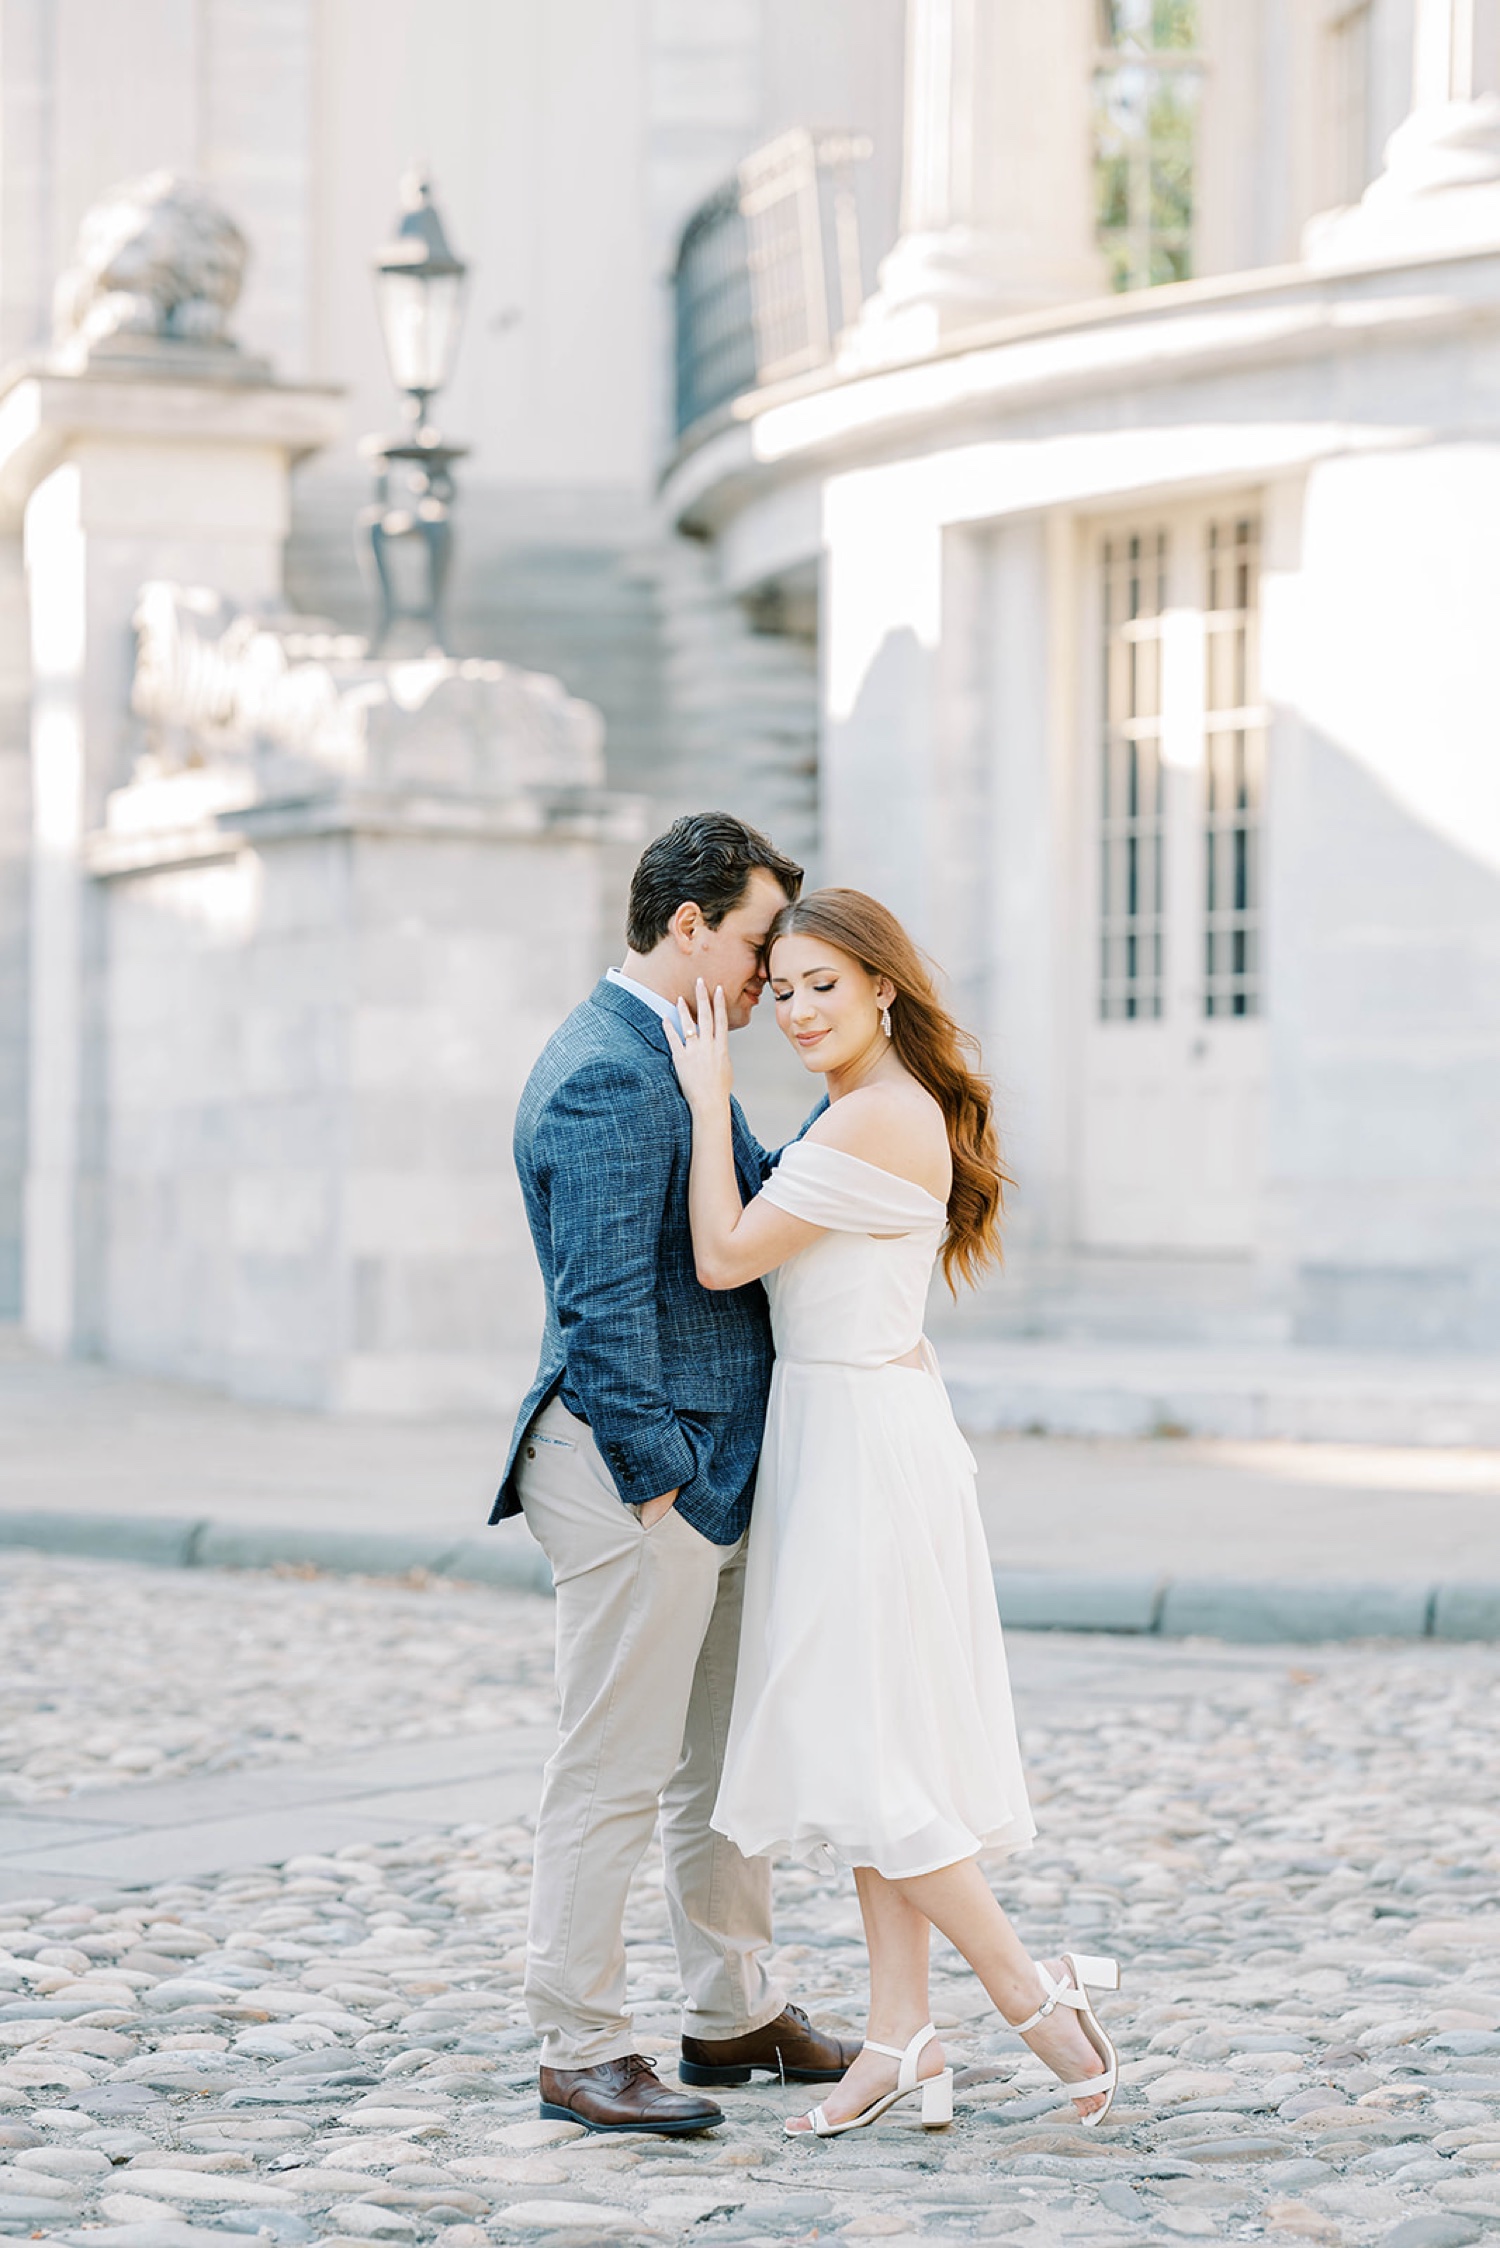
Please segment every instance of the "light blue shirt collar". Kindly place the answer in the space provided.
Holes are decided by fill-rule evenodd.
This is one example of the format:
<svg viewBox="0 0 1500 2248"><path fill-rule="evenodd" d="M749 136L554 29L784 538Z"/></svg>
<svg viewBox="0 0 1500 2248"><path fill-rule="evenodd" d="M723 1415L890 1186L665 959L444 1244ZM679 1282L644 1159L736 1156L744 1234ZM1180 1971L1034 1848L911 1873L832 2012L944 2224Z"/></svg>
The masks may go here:
<svg viewBox="0 0 1500 2248"><path fill-rule="evenodd" d="M625 990L664 1021L680 1031L681 1024L675 1005L617 968L612 966L606 970L606 980Z"/></svg>

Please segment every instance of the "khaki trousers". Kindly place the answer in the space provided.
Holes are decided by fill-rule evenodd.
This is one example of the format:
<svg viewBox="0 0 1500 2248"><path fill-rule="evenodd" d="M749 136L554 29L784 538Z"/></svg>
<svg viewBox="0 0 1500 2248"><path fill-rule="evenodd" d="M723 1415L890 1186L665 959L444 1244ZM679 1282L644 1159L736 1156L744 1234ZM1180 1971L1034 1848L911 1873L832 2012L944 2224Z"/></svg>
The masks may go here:
<svg viewBox="0 0 1500 2248"><path fill-rule="evenodd" d="M587 1427L554 1399L535 1420L521 1448L517 1485L526 1520L552 1565L556 1587L560 1741L545 1771L535 1847L525 1997L545 2066L588 2068L636 2050L627 2011L623 1924L629 1887L660 1815L669 1916L686 1998L684 2030L697 2038L728 2039L762 2026L780 2013L786 2000L766 1975L763 1959L771 1934L770 1861L747 1859L708 1826L720 1780L737 1661L746 1541L716 1547L671 1510L648 1530L619 1498Z"/></svg>

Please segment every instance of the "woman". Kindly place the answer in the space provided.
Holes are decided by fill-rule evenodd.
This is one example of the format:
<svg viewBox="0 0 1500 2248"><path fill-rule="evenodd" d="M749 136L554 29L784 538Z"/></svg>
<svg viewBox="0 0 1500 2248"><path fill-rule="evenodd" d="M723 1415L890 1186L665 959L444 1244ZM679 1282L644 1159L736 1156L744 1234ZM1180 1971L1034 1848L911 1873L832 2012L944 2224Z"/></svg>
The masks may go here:
<svg viewBox="0 0 1500 2248"><path fill-rule="evenodd" d="M723 1781L713 1823L747 1855L832 1856L853 1867L869 1950L871 2001L866 2044L828 2099L786 2129L826 2136L865 2125L916 2092L929 2127L952 2120L952 2078L929 2018L928 1948L935 1925L969 1962L999 2010L1061 2078L1086 2123L1102 2121L1116 2089L1116 2056L1091 2007L1087 1986L1118 1987L1114 1962L1072 1955L1039 1965L1030 1959L979 1868L979 1853L1011 1854L1033 1839L971 1455L957 1429L921 1319L938 1254L948 1283L972 1282L997 1255L1003 1183L988 1093L910 938L884 906L856 891L829 888L788 906L771 926L767 958L778 1024L810 1071L824 1076L829 1103L748 1205L742 1204L732 1158L726 1004L699 983L697 1022L682 1008L683 1036L668 1033L694 1125L689 1201L698 1278L714 1290L766 1277L778 1352L752 1520L739 1668Z"/></svg>

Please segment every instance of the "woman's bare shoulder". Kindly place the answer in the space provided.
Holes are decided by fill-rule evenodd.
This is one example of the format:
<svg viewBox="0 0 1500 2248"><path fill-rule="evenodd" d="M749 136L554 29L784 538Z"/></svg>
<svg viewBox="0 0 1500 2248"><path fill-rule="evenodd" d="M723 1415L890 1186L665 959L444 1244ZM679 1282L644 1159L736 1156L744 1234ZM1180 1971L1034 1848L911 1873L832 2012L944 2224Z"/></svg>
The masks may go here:
<svg viewBox="0 0 1500 2248"><path fill-rule="evenodd" d="M820 1116L805 1136L910 1180L945 1201L951 1184L951 1160L945 1121L939 1103L912 1078L906 1077L883 1080L843 1095Z"/></svg>

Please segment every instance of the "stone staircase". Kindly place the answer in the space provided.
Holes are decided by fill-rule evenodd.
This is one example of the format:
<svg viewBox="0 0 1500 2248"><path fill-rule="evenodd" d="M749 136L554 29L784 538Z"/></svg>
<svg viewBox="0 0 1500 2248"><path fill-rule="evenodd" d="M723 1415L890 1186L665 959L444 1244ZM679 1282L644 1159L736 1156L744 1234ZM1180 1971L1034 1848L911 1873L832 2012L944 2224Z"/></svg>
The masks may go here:
<svg viewBox="0 0 1500 2248"><path fill-rule="evenodd" d="M479 485L461 496L449 609L452 652L504 660L554 674L604 712L609 785L649 799L654 829L684 810L719 805L767 827L781 845L809 864L816 848L817 658L812 634L765 629L719 584L710 550L660 531L639 508L610 493L525 492ZM295 487L295 514L287 561L288 598L298 610L330 617L346 630L366 629L370 608L356 555L351 524L365 486L346 477L308 476Z"/></svg>
<svg viewBox="0 0 1500 2248"><path fill-rule="evenodd" d="M654 776L653 799L664 821L687 810L710 807L733 811L764 830L817 880L817 657L812 637L759 629L749 612L719 584L712 550L675 537L657 542L641 560L657 587L665 699L672 720L670 761ZM773 1147L793 1136L820 1091L775 1031L769 999L763 999L752 1024L733 1041L737 1093L759 1138Z"/></svg>
<svg viewBox="0 0 1500 2248"><path fill-rule="evenodd" d="M933 1331L959 1338L1099 1345L1206 1346L1229 1349L1266 1349L1291 1343L1291 1323L1283 1292L1249 1257L1110 1253L1065 1246L1045 1247L1028 1240L1024 1224L1014 1218L1007 1237L1004 1269L951 1305L945 1293L934 1300Z"/></svg>
<svg viewBox="0 0 1500 2248"><path fill-rule="evenodd" d="M673 767L661 800L671 815L709 802L737 813L767 830L776 842L813 870L818 848L817 764L818 750L817 650L812 636L760 628L744 605L722 589L711 550L693 541L671 537L656 544L642 561L656 583L663 651L665 694L673 725Z"/></svg>
<svg viewBox="0 0 1500 2248"><path fill-rule="evenodd" d="M503 660L560 677L571 692L597 704L605 713L610 784L635 791L658 758L667 729L656 587L636 566L636 553L651 529L642 511L607 493L518 492L481 484L460 494L449 601L449 636L453 654ZM330 617L346 630L368 631L372 611L356 553L352 518L367 496L362 480L311 474L294 484L294 519L287 552L287 598L297 610Z"/></svg>

